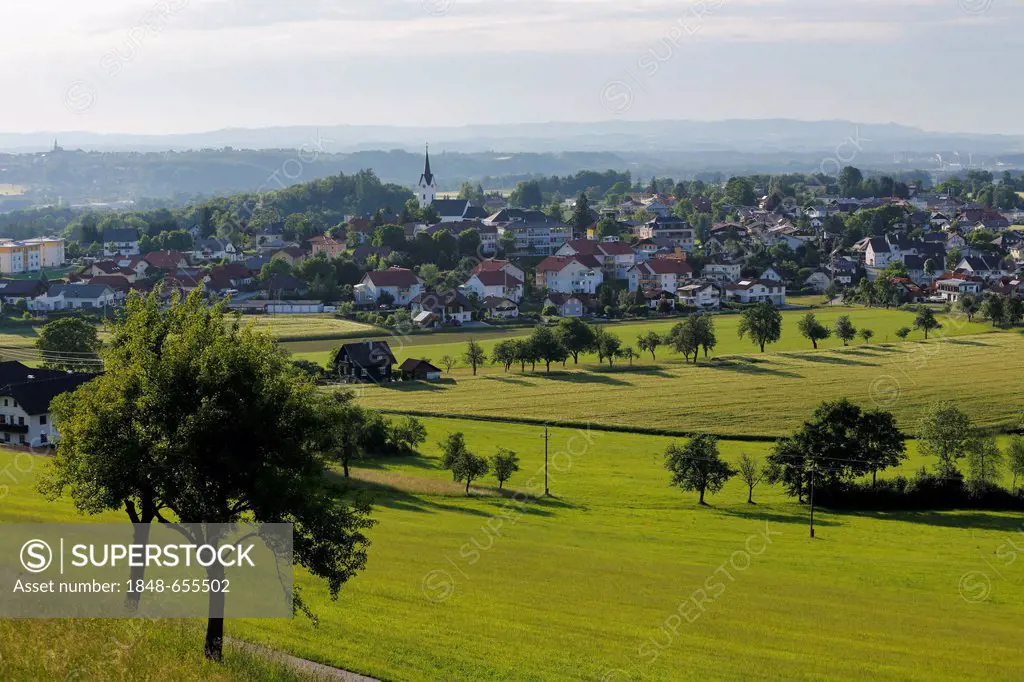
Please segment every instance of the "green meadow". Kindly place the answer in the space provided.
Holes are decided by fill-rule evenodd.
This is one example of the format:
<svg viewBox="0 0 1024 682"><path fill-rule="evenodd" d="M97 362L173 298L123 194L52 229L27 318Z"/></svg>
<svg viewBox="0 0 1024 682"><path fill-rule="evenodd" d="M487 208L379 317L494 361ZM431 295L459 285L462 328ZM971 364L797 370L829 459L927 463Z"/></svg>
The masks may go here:
<svg viewBox="0 0 1024 682"><path fill-rule="evenodd" d="M783 334L780 342L770 347L774 351L811 349L811 343L799 335L796 324L808 312L814 312L820 321L831 327L840 315L849 315L856 328L871 328L875 333L873 343L898 342L895 332L903 326L913 327L914 313L892 309L856 307L825 306L814 310L792 310L783 312ZM399 362L407 358L428 358L436 363L445 355L461 357L468 339L476 339L489 354L495 343L503 339L529 336L530 328L503 329L481 328L472 330L427 334L400 335L396 333L383 331L366 338L387 339ZM755 352L756 348L747 340L739 339L736 332L740 319L738 314L722 314L715 317L718 346L715 352L720 355ZM636 322L608 323L607 328L622 339L624 345L635 345L637 335L651 331L664 334L679 322L679 318ZM283 345L298 357L326 364L329 352L343 342L335 340L300 341L293 339ZM963 317L939 314L939 320L944 326L942 334L947 337L981 333L991 329L983 322L968 323ZM840 340L830 339L818 345L823 348L843 346ZM923 333L914 331L910 339L923 339Z"/></svg>
<svg viewBox="0 0 1024 682"><path fill-rule="evenodd" d="M544 429L522 425L427 419L429 438L420 457L364 460L353 471L353 485L376 500L368 568L344 586L338 602L328 600L325 588L298 571L298 581L321 621L315 628L308 619L229 621L228 635L267 645L294 655L384 679L421 680L685 680L716 679L809 680L1016 680L1024 676L1024 658L1019 645L1024 575L1009 542L1024 548L1019 515L996 513L816 514L817 538L809 539L807 509L786 498L779 489L761 485L748 506L745 486L735 478L702 509L694 495L670 488L660 455L672 438L571 429L550 429L550 498L543 497ZM64 679L71 666L90 661L123 624L95 621L71 621L48 624L21 621L0 624L0 673L6 679L32 678L44 663L28 661L24 651L42 652L52 679ZM502 495L487 478L467 497L440 467L437 440L456 429L465 432L469 448L488 456L500 445L518 451L523 464ZM150 679L196 679L212 670L200 661L201 623L158 623L138 651ZM79 519L68 502L47 503L34 491L35 479L49 463L40 457L14 483L0 508L2 522ZM768 443L721 442L724 457L734 462L741 452L763 457ZM279 670L253 671L251 679L288 679ZM911 444L912 456L904 472L928 463ZM236 679L230 666L202 679ZM10 463L10 455L0 455L0 468Z"/></svg>

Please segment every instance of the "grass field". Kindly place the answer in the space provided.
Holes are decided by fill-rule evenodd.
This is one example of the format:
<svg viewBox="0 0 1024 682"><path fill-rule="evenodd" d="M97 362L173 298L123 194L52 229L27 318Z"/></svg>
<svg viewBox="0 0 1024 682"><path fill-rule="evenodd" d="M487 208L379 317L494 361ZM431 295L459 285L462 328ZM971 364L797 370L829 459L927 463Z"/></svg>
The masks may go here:
<svg viewBox="0 0 1024 682"><path fill-rule="evenodd" d="M268 332L272 336L282 341L295 340L312 337L334 337L341 338L353 335L386 333L374 326L337 318L332 315L279 315L277 316L245 316L241 318L243 323L251 323L259 330Z"/></svg>
<svg viewBox="0 0 1024 682"><path fill-rule="evenodd" d="M510 482L511 489L539 495L543 488L543 430L527 426L430 419L424 457L364 462L353 471L358 483L377 497L368 568L345 586L338 602L327 601L325 588L297 575L321 621L230 621L228 635L257 641L302 657L388 679L415 680L695 680L700 679L829 680L1016 680L1024 676L1024 658L1019 645L1024 576L1002 550L1016 538L1019 516L999 513L817 514L817 540L807 538L807 511L784 497L780 490L762 486L755 493L756 505L747 505L744 485L734 479L702 509L694 496L669 488L660 455L670 438L551 429L551 498L501 497L488 479L468 500L439 466L437 440L453 430L465 431L470 448L489 456L499 444L519 452L523 468ZM70 642L94 653L121 625L78 620L72 623L7 622L0 625L0 671L7 680L41 670L39 661L11 669L12 662L46 650L51 679L66 679L64 659L90 655L63 649ZM138 654L151 679L190 679L199 674L198 631L162 623ZM48 504L34 492L34 479L48 463L41 459L18 480L0 508L2 522L76 518L68 503ZM734 461L742 451L763 456L768 444L722 442L723 455ZM903 468L908 471L925 461L917 455Z"/></svg>
<svg viewBox="0 0 1024 682"><path fill-rule="evenodd" d="M444 355L461 357L470 338L477 339L489 354L495 343L501 339L527 336L532 331L528 328L506 329L482 329L464 331L402 336L385 332L366 338L387 339L399 362L409 357L430 359L436 362ZM903 326L913 326L914 313L891 309L855 307L825 307L813 311L821 322L831 326L839 315L848 314L855 326L871 328L875 332L874 343L896 341L895 331ZM755 352L756 348L747 340L739 339L736 332L741 317L732 313L715 316L716 332L718 343L715 353L721 355ZM622 339L625 345L635 345L637 335L652 330L662 334L667 333L680 319L607 324L607 328ZM783 334L780 342L769 347L771 351L797 350L810 349L812 344L798 334L796 323L809 311L785 311L783 315ZM340 344L336 341L295 341L283 344L297 357L326 364L331 349ZM958 317L938 315L944 326L943 334L948 337L990 331L989 325L977 322L969 323ZM825 349L843 345L838 339L830 339L818 345ZM924 338L921 332L913 332L910 339Z"/></svg>
<svg viewBox="0 0 1024 682"><path fill-rule="evenodd" d="M893 410L903 428L912 431L925 406L942 397L954 399L982 426L996 428L1015 427L1024 402L1024 335L1018 331L927 341L760 354L756 350L686 366L663 351L655 364L649 356L630 367L620 361L613 370L590 363L580 368L556 369L548 376L541 364L536 372L520 373L518 365L506 375L499 366L475 377L465 368L436 383L420 382L360 387L359 395L366 406L390 410L590 423L739 436L779 436L791 432L821 400L845 397L861 403Z"/></svg>

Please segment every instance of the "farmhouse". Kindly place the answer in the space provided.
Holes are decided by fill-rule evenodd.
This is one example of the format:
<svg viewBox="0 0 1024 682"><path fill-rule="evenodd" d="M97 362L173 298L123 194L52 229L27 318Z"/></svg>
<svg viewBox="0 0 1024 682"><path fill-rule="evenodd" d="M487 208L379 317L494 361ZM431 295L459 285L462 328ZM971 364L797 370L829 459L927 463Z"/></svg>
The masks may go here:
<svg viewBox="0 0 1024 682"><path fill-rule="evenodd" d="M382 383L391 381L392 373L392 368L396 361L387 341L366 341L357 343L344 344L338 349L333 362L333 369L342 380L357 383Z"/></svg>
<svg viewBox="0 0 1024 682"><path fill-rule="evenodd" d="M0 367L0 436L3 442L37 446L50 444L56 441L57 435L50 413L50 403L57 395L73 390L98 375L87 373L67 373L39 368L30 368L17 362L1 362Z"/></svg>

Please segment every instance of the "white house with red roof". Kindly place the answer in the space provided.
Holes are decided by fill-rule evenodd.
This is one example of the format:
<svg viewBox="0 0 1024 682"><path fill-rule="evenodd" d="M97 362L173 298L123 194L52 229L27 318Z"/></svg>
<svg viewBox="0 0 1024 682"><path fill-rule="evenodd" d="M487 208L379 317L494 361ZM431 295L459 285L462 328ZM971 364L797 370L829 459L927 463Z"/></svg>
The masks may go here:
<svg viewBox="0 0 1024 682"><path fill-rule="evenodd" d="M954 303L964 294L980 294L984 287L984 281L981 277L962 272L947 272L938 277L933 283L935 294L945 302Z"/></svg>
<svg viewBox="0 0 1024 682"><path fill-rule="evenodd" d="M656 290L675 292L685 281L693 278L693 267L685 261L674 259L654 259L637 264L628 270L628 286L630 292Z"/></svg>
<svg viewBox="0 0 1024 682"><path fill-rule="evenodd" d="M546 288L552 292L567 293L596 294L596 290L604 281L604 274L602 264L593 256L577 255L575 256L550 256L544 259L536 268L536 283L539 288Z"/></svg>
<svg viewBox="0 0 1024 682"><path fill-rule="evenodd" d="M521 281L526 281L526 272L509 260L499 259L486 259L477 264L470 273L471 275L486 271L497 272L506 272Z"/></svg>
<svg viewBox="0 0 1024 682"><path fill-rule="evenodd" d="M423 292L423 281L411 270L404 268L392 267L385 270L369 272L365 274L361 282L354 287L354 293L356 302L363 305L376 303L380 298L382 293L389 294L396 305L403 306L409 305L411 301Z"/></svg>
<svg viewBox="0 0 1024 682"><path fill-rule="evenodd" d="M595 258L601 263L606 275L615 279L628 279L628 272L637 262L636 253L629 245L621 241L616 237L606 237L600 241L583 239L566 242L557 250L555 255L562 256L572 256L576 255L591 256Z"/></svg>
<svg viewBox="0 0 1024 682"><path fill-rule="evenodd" d="M483 270L470 276L462 287L468 292L474 292L482 300L489 297L506 298L517 303L522 299L524 282L506 270Z"/></svg>

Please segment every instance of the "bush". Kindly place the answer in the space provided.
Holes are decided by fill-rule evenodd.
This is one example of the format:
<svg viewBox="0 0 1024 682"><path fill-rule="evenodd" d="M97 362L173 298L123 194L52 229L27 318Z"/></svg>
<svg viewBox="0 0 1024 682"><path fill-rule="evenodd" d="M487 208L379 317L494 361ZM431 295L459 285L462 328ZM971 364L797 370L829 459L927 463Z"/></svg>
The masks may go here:
<svg viewBox="0 0 1024 682"><path fill-rule="evenodd" d="M922 469L911 479L901 476L878 480L874 487L869 483L842 483L833 487L820 487L815 490L815 503L827 508L841 510L951 510L964 509L987 510L1024 510L1024 495L1012 493L998 486L986 486L983 491L973 493L969 490L962 477L950 478L941 478Z"/></svg>

